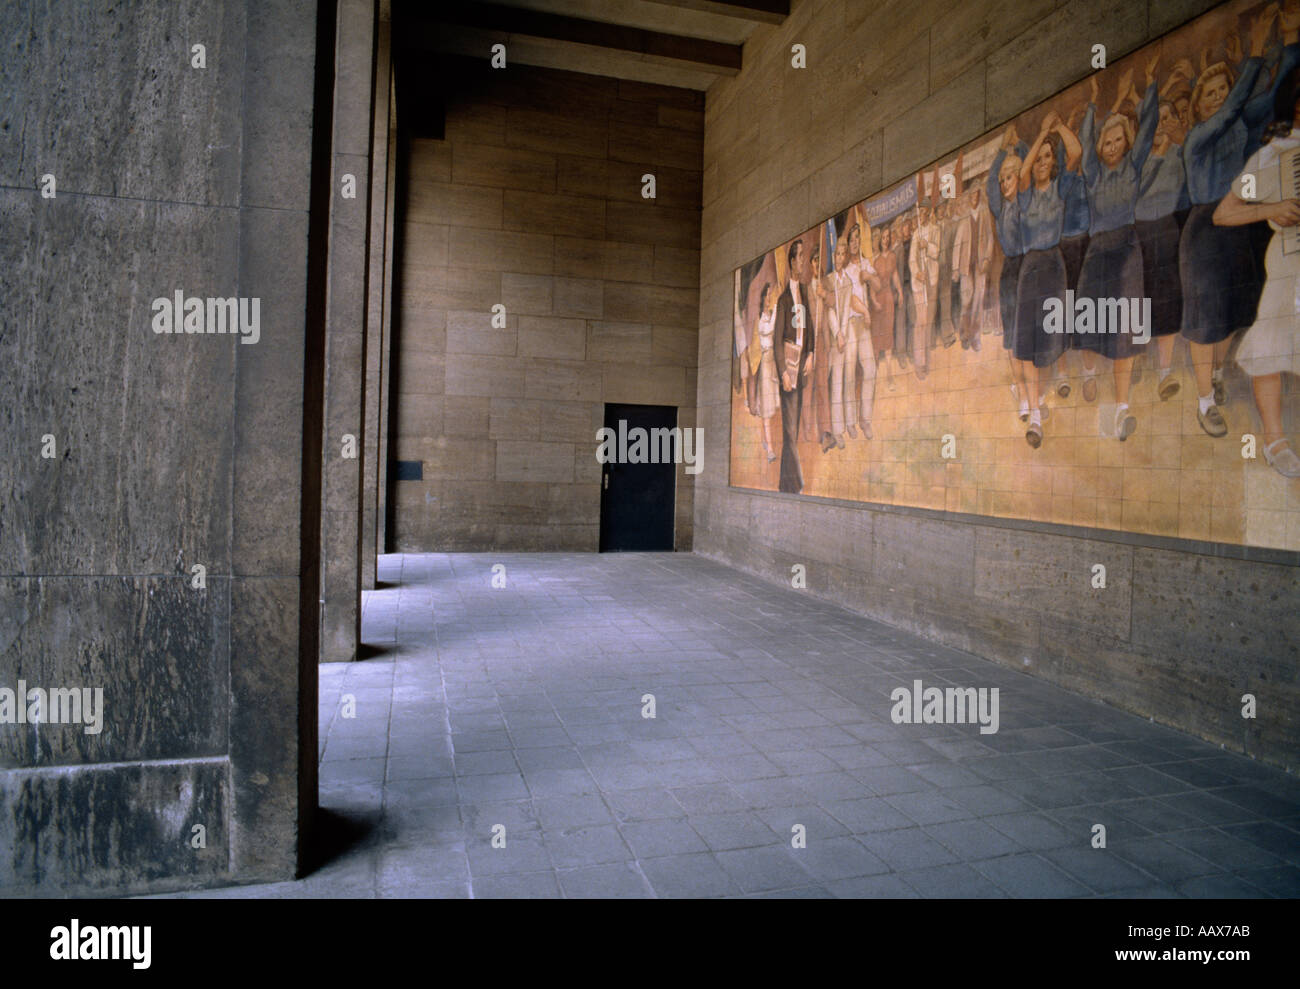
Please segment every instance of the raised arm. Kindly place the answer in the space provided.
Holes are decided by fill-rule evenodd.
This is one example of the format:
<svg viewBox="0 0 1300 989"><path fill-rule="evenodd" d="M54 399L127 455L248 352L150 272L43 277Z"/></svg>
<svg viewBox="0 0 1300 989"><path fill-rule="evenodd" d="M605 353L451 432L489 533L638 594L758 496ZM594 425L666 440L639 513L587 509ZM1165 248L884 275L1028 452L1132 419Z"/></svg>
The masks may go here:
<svg viewBox="0 0 1300 989"><path fill-rule="evenodd" d="M1039 132L1022 163L1019 178L1019 192L1023 194L1029 192L1032 187L1032 173L1033 163L1041 147L1055 123L1055 119L1058 115L1053 112L1049 112L1042 121Z"/></svg>
<svg viewBox="0 0 1300 989"><path fill-rule="evenodd" d="M1110 111L1112 114L1120 112L1125 102L1129 97L1133 89L1133 71L1130 66L1123 73L1117 88L1115 101Z"/></svg>
<svg viewBox="0 0 1300 989"><path fill-rule="evenodd" d="M1285 78L1300 62L1300 5L1290 5L1278 12L1273 8L1278 17L1279 29L1283 46L1279 59L1278 67L1272 83L1264 91L1248 101L1242 113L1243 118L1253 133L1259 131L1272 121L1274 94ZM1252 33L1252 45L1255 38Z"/></svg>
<svg viewBox="0 0 1300 989"><path fill-rule="evenodd" d="M1158 118L1158 95L1154 80L1149 74L1147 87L1139 107L1139 123L1131 153L1131 161L1139 175L1152 149Z"/></svg>
<svg viewBox="0 0 1300 989"><path fill-rule="evenodd" d="M1275 92L1287 75L1300 64L1300 43L1291 42L1286 44L1282 50L1276 75L1272 84L1259 94L1249 100L1243 109L1242 116L1248 127L1252 129L1259 129L1272 122Z"/></svg>
<svg viewBox="0 0 1300 989"><path fill-rule="evenodd" d="M999 149L991 165L986 181L986 201L990 213L995 216L1000 215L1003 203L999 178L1002 165L1006 162L1007 149L1005 145Z"/></svg>
<svg viewBox="0 0 1300 989"><path fill-rule="evenodd" d="M1202 150L1202 145L1216 141L1240 116L1249 100L1263 65L1262 56L1272 22L1277 14L1277 8L1271 5L1255 18L1250 29L1250 55L1242 64L1242 70L1223 104L1208 121L1204 121L1194 127L1188 138L1189 149L1194 154Z"/></svg>
<svg viewBox="0 0 1300 989"><path fill-rule="evenodd" d="M1071 129L1056 114L1056 122L1055 131L1060 137L1065 157L1064 171L1077 171L1080 165L1082 150L1081 142Z"/></svg>
<svg viewBox="0 0 1300 989"><path fill-rule="evenodd" d="M1300 4L1289 4L1279 12L1279 29L1283 46L1273 83L1249 101L1243 110L1243 117L1251 130L1260 129L1272 122L1274 95L1289 73L1300 64Z"/></svg>
<svg viewBox="0 0 1300 989"><path fill-rule="evenodd" d="M1082 174L1089 187L1092 187L1100 176L1100 163L1096 149L1096 104L1097 86L1095 76L1091 80L1093 87L1093 100L1088 104L1081 124L1077 141L1081 146Z"/></svg>
<svg viewBox="0 0 1300 989"><path fill-rule="evenodd" d="M1160 97L1165 98L1178 83L1185 81L1190 83L1194 76L1194 70L1189 59L1183 58L1176 62L1165 84L1160 90Z"/></svg>

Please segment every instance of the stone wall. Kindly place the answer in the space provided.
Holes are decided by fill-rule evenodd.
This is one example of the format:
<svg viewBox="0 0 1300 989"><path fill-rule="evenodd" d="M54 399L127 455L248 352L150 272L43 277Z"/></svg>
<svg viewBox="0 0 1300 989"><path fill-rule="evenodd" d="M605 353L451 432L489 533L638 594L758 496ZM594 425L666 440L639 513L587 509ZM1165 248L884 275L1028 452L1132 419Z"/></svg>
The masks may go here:
<svg viewBox="0 0 1300 989"><path fill-rule="evenodd" d="M186 885L291 877L298 863L300 823L314 801L315 778L300 789L300 551L303 511L302 422L316 4L280 0L198 5L146 0L109 6L18 1L0 12L0 132L0 205L6 233L0 241L0 357L5 395L0 431L0 688L103 688L102 725L38 724L0 723L0 891L7 895L146 891ZM260 299L260 339L250 346L233 335L155 334L151 302L179 291L196 296ZM195 67L192 45L204 45L205 67Z"/></svg>
<svg viewBox="0 0 1300 989"><path fill-rule="evenodd" d="M410 181L398 193L405 215L399 233L392 363L397 392L392 423L397 460L423 462L423 480L391 481L394 524L387 537L392 550L595 550L599 534L600 470L594 454L605 402L677 406L679 426L693 426L696 376L702 125L701 93L530 67L489 68L486 60L442 59L440 76L427 81L420 98L446 101L443 139L413 138L404 170ZM692 476L679 467L676 504L676 548L689 550L693 515ZM655 175L656 199L642 198L644 174ZM505 305L505 326L493 327L491 308ZM399 126L405 99L416 99L398 83ZM705 452L723 463L725 447Z"/></svg>
<svg viewBox="0 0 1300 989"><path fill-rule="evenodd" d="M714 457L696 479L695 551L786 583L796 562L807 567L807 590L899 627L907 628L1278 764L1293 765L1300 748L1300 619L1300 576L1294 554L995 519L951 512L878 506L731 489L725 461ZM842 0L801 0L781 27L760 27L745 46L745 70L711 88L705 108L698 421L713 449L728 442L731 404L733 271L737 266L971 140L1090 73L1091 45L1103 43L1114 60L1212 6L1204 2L945 2L864 4ZM1108 567L1105 595L1081 596L1076 574L1098 562ZM1243 719L1240 699L1249 692L1259 700L1259 717ZM793 44L807 46L807 69L791 67Z"/></svg>

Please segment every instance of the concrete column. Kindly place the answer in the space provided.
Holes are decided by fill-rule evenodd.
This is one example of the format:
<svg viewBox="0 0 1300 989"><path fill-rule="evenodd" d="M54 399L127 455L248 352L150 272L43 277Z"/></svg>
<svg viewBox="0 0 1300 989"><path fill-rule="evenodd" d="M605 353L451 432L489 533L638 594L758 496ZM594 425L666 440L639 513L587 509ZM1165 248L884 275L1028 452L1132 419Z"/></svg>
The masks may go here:
<svg viewBox="0 0 1300 989"><path fill-rule="evenodd" d="M395 91L396 71L390 66L390 97L388 103L389 122L386 149L385 209L387 218L383 251L386 266L383 286L381 340L381 371L379 385L379 411L376 526L376 552L384 554L388 549L388 510L389 414L394 382L391 359L391 338L394 254L396 222L397 154L397 131Z"/></svg>
<svg viewBox="0 0 1300 989"><path fill-rule="evenodd" d="M337 0L338 26L335 56L334 124L332 157L334 182L330 209L328 298L325 363L322 536L322 661L350 661L356 658L360 629L361 520L362 480L365 456L363 406L365 358L364 333L367 308L367 258L369 235L369 194L376 15L376 0Z"/></svg>
<svg viewBox="0 0 1300 989"><path fill-rule="evenodd" d="M382 475L379 470L382 458L380 454L382 383L387 368L383 358L383 327L389 255L385 247L388 222L388 151L391 95L391 5L389 0L380 0L375 49L370 195L370 251L368 273L368 293L365 336L364 445L361 550L361 587L374 590L376 580L378 491Z"/></svg>
<svg viewBox="0 0 1300 989"><path fill-rule="evenodd" d="M194 5L148 0L116 6L11 0L0 9L0 45L17 56L5 62L0 110L7 136L0 144L0 384L6 397L0 435L0 687L78 692L94 706L64 710L82 721L56 724L47 706L42 724L0 725L0 895L119 894L293 876L300 852L300 559L305 320L316 4L286 0ZM249 323L227 333L160 333L154 299L203 298L257 299L256 343Z"/></svg>

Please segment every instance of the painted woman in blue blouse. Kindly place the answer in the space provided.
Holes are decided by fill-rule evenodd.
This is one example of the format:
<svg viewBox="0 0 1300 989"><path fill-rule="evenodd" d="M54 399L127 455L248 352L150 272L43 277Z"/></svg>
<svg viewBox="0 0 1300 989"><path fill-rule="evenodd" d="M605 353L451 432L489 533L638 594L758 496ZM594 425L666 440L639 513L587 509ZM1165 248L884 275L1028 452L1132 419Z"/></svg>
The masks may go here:
<svg viewBox="0 0 1300 989"><path fill-rule="evenodd" d="M1190 98L1193 121L1182 150L1192 209L1181 233L1179 260L1183 296L1182 333L1189 341L1199 398L1198 422L1210 436L1225 436L1228 427L1218 406L1223 402L1221 367L1233 331L1253 322L1264 277L1257 260L1255 225L1215 227L1211 219L1216 205L1229 191L1233 179L1259 144L1261 132L1271 118L1275 87L1300 61L1300 5L1288 4L1281 21L1284 44L1278 75L1270 86L1252 98L1263 64L1266 43L1279 8L1272 4L1254 18L1249 30L1250 52L1236 76L1227 63L1220 62L1203 69ZM1229 47L1241 48L1234 37Z"/></svg>
<svg viewBox="0 0 1300 989"><path fill-rule="evenodd" d="M1023 250L1021 239L1018 193L1020 167L1029 148L1017 137L1015 128L1012 124L1005 131L1001 145L990 168L986 184L986 199L994 224L995 233L1004 257L999 283L999 309L1003 330L1003 347L1007 352L1013 380L1012 391L1021 408L1022 422L1029 418L1027 389L1023 381L1023 369L1012 353L1015 324L1016 287Z"/></svg>
<svg viewBox="0 0 1300 989"><path fill-rule="evenodd" d="M1157 91L1154 76L1158 56L1147 64L1147 87L1139 106L1139 126L1135 137L1130 120L1119 110L1130 95L1136 96L1131 67L1121 77L1114 106L1097 132L1096 116L1099 87L1095 74L1090 80L1092 95L1081 128L1083 178L1088 191L1091 220L1090 239L1079 281L1078 297L1092 299L1141 299L1146 297L1141 251L1134 223L1141 171L1148 156L1157 121ZM1098 354L1112 360L1116 402L1114 436L1123 441L1136 429L1136 418L1129 413L1129 396L1133 359L1141 348L1132 332L1107 332L1115 327L1095 327L1096 331L1077 338L1076 343L1084 350L1085 380L1095 375ZM1096 391L1085 387L1085 399L1095 397Z"/></svg>
<svg viewBox="0 0 1300 989"><path fill-rule="evenodd" d="M1186 133L1175 102L1169 98L1171 91L1192 77L1189 60L1181 59L1175 65L1162 89L1157 112L1157 123L1150 152L1141 171L1135 224L1142 253L1144 286L1151 303L1151 332L1158 373L1157 393L1161 401L1168 401L1180 391L1180 383L1173 371L1172 359L1175 340L1181 328L1182 292L1178 268L1179 241L1182 221L1190 207L1182 151Z"/></svg>
<svg viewBox="0 0 1300 989"><path fill-rule="evenodd" d="M1044 325L1045 304L1047 299L1057 299L1063 305L1068 277L1059 245L1062 233L1066 199L1080 180L1077 170L1082 152L1077 137L1066 127L1058 111L1048 112L1021 166L1018 187L1023 257L1018 275L1013 356L1021 363L1030 403L1029 427L1025 440L1036 449L1042 442L1042 383L1049 377L1042 372L1051 367L1064 353L1066 336L1047 332ZM1059 146L1064 148L1066 169L1058 167Z"/></svg>

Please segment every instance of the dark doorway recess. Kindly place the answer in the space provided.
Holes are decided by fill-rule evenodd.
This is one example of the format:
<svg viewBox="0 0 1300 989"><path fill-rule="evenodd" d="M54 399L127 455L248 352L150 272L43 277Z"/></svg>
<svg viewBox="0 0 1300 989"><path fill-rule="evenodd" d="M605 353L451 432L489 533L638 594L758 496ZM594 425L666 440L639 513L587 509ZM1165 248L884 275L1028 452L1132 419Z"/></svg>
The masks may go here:
<svg viewBox="0 0 1300 989"><path fill-rule="evenodd" d="M602 464L600 530L600 552L639 551L672 551L674 547L674 514L676 463L680 458L680 437L674 433L666 445L649 438L663 435L652 430L675 430L678 410L674 407L606 403L604 427L613 430L615 437L627 436L627 447L632 449L636 430L644 430L646 459L657 458L660 462L624 463L619 456L612 462ZM664 457L665 445L671 454Z"/></svg>

